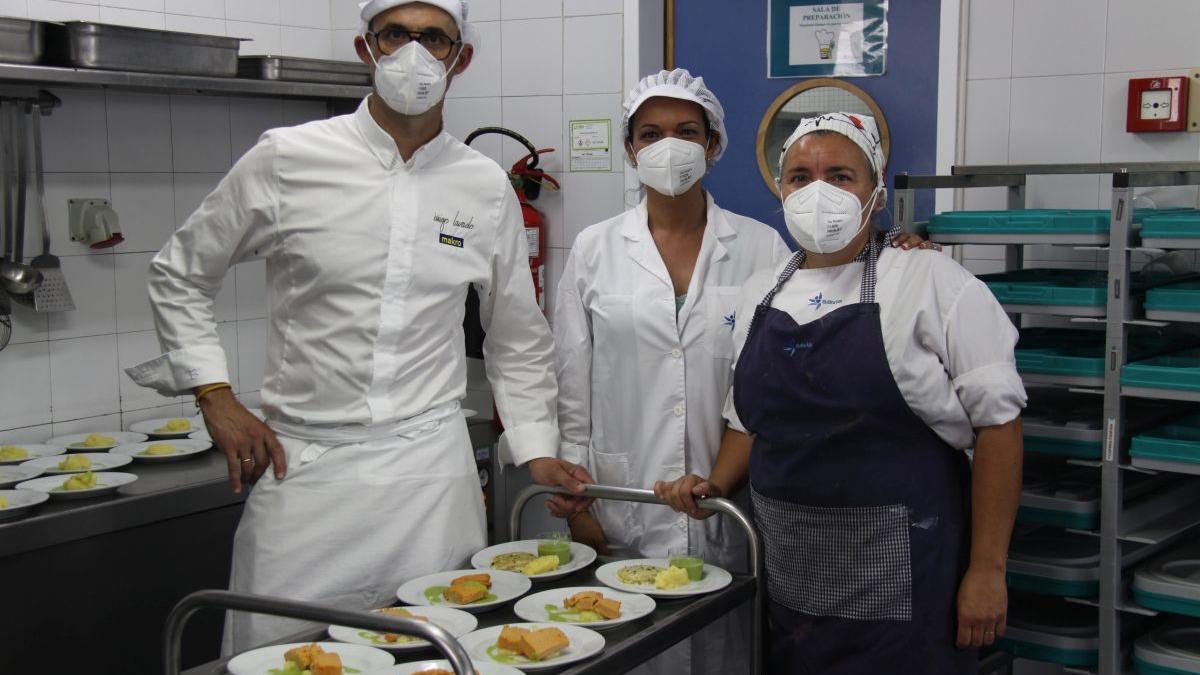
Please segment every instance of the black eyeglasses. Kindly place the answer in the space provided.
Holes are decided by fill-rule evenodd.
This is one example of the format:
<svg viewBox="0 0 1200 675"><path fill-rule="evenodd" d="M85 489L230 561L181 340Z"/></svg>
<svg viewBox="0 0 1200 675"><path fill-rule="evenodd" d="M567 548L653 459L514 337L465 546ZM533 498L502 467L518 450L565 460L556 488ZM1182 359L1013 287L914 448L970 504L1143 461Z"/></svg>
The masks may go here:
<svg viewBox="0 0 1200 675"><path fill-rule="evenodd" d="M455 46L461 44L461 40L454 39L441 32L433 31L411 31L395 26L386 26L378 32L367 32L366 35L374 39L376 48L384 55L389 55L402 48L411 42L415 41L427 50L436 59L443 60L449 56Z"/></svg>

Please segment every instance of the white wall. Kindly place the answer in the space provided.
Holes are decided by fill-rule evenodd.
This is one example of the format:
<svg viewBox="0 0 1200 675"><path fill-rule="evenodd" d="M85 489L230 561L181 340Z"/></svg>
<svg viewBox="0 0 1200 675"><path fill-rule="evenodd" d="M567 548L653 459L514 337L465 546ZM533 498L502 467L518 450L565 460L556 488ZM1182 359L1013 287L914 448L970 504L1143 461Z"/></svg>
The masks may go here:
<svg viewBox="0 0 1200 675"><path fill-rule="evenodd" d="M1200 64L1200 45L1192 31L1200 22L1200 3L1188 0L969 0L965 129L965 164L977 164L1200 160L1200 133L1129 134L1125 132L1127 79L1182 74ZM1103 176L1043 176L1030 179L1027 202L1029 207L1108 208L1111 200L1111 179ZM1058 247L1027 248L1027 266L1094 266L1101 260L1098 253ZM964 254L967 267L978 274L1002 269L1000 247L967 246ZM965 191L965 209L1004 208L1003 188ZM1196 206L1196 188L1145 191L1159 205Z"/></svg>

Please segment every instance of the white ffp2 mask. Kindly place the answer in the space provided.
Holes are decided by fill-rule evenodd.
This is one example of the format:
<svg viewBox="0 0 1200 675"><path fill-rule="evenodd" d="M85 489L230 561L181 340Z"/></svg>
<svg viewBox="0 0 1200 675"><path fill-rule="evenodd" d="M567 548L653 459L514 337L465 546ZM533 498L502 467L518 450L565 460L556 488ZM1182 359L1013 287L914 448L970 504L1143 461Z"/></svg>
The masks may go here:
<svg viewBox="0 0 1200 675"><path fill-rule="evenodd" d="M784 217L789 232L799 246L809 252L821 254L833 253L846 248L866 226L866 220L863 216L864 208L855 194L822 181L814 181L790 194L783 202ZM868 202L868 206L872 205L879 190L878 186Z"/></svg>
<svg viewBox="0 0 1200 675"><path fill-rule="evenodd" d="M376 91L388 106L402 115L415 116L426 112L441 101L446 91L448 72L444 64L418 43L414 40L394 52L375 60L376 68L374 77Z"/></svg>
<svg viewBox="0 0 1200 675"><path fill-rule="evenodd" d="M668 137L655 142L637 152L637 175L642 184L666 196L675 197L684 193L704 176L706 169L706 148L697 143L676 138Z"/></svg>

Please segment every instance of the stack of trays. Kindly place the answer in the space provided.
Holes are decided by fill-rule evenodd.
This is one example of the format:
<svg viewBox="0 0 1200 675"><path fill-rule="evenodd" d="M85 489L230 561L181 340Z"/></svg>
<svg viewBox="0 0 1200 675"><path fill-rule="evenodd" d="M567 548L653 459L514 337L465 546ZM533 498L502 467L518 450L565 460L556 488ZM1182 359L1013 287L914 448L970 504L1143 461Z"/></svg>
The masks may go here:
<svg viewBox="0 0 1200 675"><path fill-rule="evenodd" d="M1187 675L1200 674L1200 623L1193 621L1175 621L1162 626L1141 638L1135 643L1133 659L1139 675Z"/></svg>
<svg viewBox="0 0 1200 675"><path fill-rule="evenodd" d="M1032 388L1028 389L1029 400L1027 408L1022 413L1025 452L1068 458L1101 460L1103 456L1103 399L1097 395L1076 393L1061 389L1044 387ZM1125 430L1133 433L1184 415L1189 408L1188 404L1132 399L1127 402Z"/></svg>
<svg viewBox="0 0 1200 675"><path fill-rule="evenodd" d="M1105 335L1103 331L1071 328L1050 328L1037 327L1022 329L1015 353L1017 368L1027 382L1077 386L1104 387L1105 353ZM1128 360L1133 361L1146 359L1186 347L1195 341L1168 337L1156 332L1130 333L1127 345ZM1200 368L1196 376L1200 388ZM1131 366L1125 366L1126 373Z"/></svg>
<svg viewBox="0 0 1200 675"><path fill-rule="evenodd" d="M1190 280L1165 285L1147 292L1143 304L1146 316L1150 320L1200 322L1200 281ZM1200 245L1199 238L1196 245Z"/></svg>
<svg viewBox="0 0 1200 675"><path fill-rule="evenodd" d="M1200 473L1200 416L1193 416L1177 422L1149 430L1133 437L1130 452L1132 464L1140 468L1171 471L1183 473Z"/></svg>
<svg viewBox="0 0 1200 675"><path fill-rule="evenodd" d="M1175 212L1150 215L1143 219L1141 235L1143 246L1167 249L1176 248L1200 248L1200 211L1192 210L1181 210Z"/></svg>
<svg viewBox="0 0 1200 675"><path fill-rule="evenodd" d="M1172 398L1171 392L1182 392L1200 394L1200 350L1192 348L1152 358L1135 357L1131 349L1129 361L1122 369L1121 384L1123 393L1143 396Z"/></svg>
<svg viewBox="0 0 1200 675"><path fill-rule="evenodd" d="M1095 468L1072 466L1056 461L1028 457L1025 462L1023 484L1018 518L1020 522L1083 530L1094 530L1100 527L1100 470ZM1173 478L1168 475L1154 476L1130 472L1123 482L1124 500L1128 501L1150 493Z"/></svg>
<svg viewBox="0 0 1200 675"><path fill-rule="evenodd" d="M1032 312L1097 317L1106 315L1106 296L1107 272L1096 270L1046 269L1024 269L1014 271L978 276L1006 309L1013 312Z"/></svg>
<svg viewBox="0 0 1200 675"><path fill-rule="evenodd" d="M1107 244L1109 239L1110 217L1108 210L1073 210L1027 209L1004 211L967 211L944 213L932 216L928 224L928 231L932 239L946 243L1011 243L1015 238L1024 243L1089 245Z"/></svg>
<svg viewBox="0 0 1200 675"><path fill-rule="evenodd" d="M1200 618L1200 542L1194 541L1178 547L1163 555L1140 566L1136 572L1132 589L1134 599L1143 606L1156 610Z"/></svg>
<svg viewBox="0 0 1200 675"><path fill-rule="evenodd" d="M1057 663L1070 666L1092 666L1099 662L1099 638L1098 613L1095 608L1071 603L1063 599L1012 592L1009 597L1008 624L1006 634L996 640L996 647L1017 657Z"/></svg>

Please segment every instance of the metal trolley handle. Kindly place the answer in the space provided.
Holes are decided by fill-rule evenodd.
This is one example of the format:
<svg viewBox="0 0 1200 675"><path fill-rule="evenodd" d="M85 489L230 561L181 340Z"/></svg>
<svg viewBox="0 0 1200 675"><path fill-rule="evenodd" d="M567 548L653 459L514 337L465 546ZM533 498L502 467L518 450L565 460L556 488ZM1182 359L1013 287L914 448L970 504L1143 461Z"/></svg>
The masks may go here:
<svg viewBox="0 0 1200 675"><path fill-rule="evenodd" d="M163 671L165 675L178 675L180 671L181 638L184 626L194 613L202 607L211 607L292 618L315 622L351 626L383 632L392 632L421 637L432 643L443 656L448 659L455 673L459 675L467 675L474 672L468 653L449 632L435 624L393 615L342 610L305 602L219 590L202 590L186 596L172 609L164 628Z"/></svg>
<svg viewBox="0 0 1200 675"><path fill-rule="evenodd" d="M762 673L761 641L764 610L764 585L762 581L763 564L761 542L750 518L732 502L723 498L707 498L696 501L700 508L721 513L736 522L746 533L751 574L755 581L755 594L753 604L752 633L752 674L757 675ZM584 496L599 499L640 502L668 506L667 502L659 498L652 490L596 485L585 485ZM520 522L524 506L536 495L549 493L576 496L565 488L535 484L524 489L515 498L510 516L510 536L513 541L520 539Z"/></svg>

